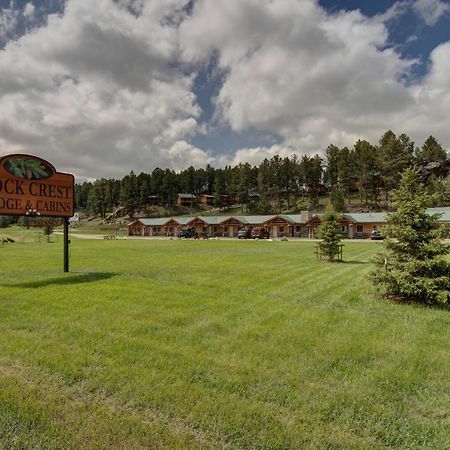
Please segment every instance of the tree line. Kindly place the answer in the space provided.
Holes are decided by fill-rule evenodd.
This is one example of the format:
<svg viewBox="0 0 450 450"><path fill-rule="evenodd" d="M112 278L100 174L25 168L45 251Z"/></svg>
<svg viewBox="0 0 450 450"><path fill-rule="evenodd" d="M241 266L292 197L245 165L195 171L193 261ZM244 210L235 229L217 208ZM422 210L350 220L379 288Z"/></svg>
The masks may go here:
<svg viewBox="0 0 450 450"><path fill-rule="evenodd" d="M433 162L447 162L447 153L433 136L429 137L420 148L404 134L397 136L390 130L385 132L376 145L359 139L352 148L329 145L324 156L310 155L283 157L276 155L261 162L257 167L247 163L216 169L210 165L197 169L192 166L179 172L168 169L155 168L151 173L143 172L137 175L132 171L121 180L104 178L75 185L75 204L77 210L84 210L105 218L108 212L120 206L130 216L137 211L144 211L156 203L166 207L175 206L178 193L201 194L213 195L215 206L221 207L225 195L235 198L238 203L248 205L250 211L261 213L302 208L316 208L320 195L331 191L331 201L337 211L343 210L345 201L350 202L357 192L360 203L373 207L389 202L389 193L399 185L401 173L408 168ZM438 203L443 201L443 187L440 181L431 177L428 184Z"/></svg>

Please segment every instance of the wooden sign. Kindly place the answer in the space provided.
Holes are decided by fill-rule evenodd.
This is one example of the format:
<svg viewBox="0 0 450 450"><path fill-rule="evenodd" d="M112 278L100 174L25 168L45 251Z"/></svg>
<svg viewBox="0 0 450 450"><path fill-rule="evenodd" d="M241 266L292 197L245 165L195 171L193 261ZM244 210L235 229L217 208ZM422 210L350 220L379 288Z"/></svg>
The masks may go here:
<svg viewBox="0 0 450 450"><path fill-rule="evenodd" d="M57 172L53 165L37 157L28 155L14 154L0 158L0 214L7 215L61 217L72 217L74 213L74 175Z"/></svg>
<svg viewBox="0 0 450 450"><path fill-rule="evenodd" d="M63 225L63 218L55 218L49 217L51 218L43 217L33 217L27 222L27 226L33 227L36 228L42 228L48 226L55 227L59 227Z"/></svg>

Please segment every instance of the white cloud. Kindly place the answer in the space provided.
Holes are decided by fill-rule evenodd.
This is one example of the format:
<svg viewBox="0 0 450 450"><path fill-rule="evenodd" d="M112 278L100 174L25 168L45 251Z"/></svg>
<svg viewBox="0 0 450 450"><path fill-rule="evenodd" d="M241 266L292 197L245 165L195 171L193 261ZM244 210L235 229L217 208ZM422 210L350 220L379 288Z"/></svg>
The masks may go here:
<svg viewBox="0 0 450 450"><path fill-rule="evenodd" d="M207 0L198 0L191 18L182 24L181 29L183 56L188 60L198 64L214 55L226 77L215 101L219 116L237 132L252 127L277 133L284 138L283 146L243 149L236 153L235 160L240 161L246 157L252 160L261 159L278 151L284 153L314 153L323 151L331 142L337 145L351 145L361 137L376 142L385 130L391 128L398 133L406 132L420 144L433 132L445 146L450 146L450 135L443 121L450 113L447 91L441 87L449 78L450 45L442 45L432 53L430 72L426 79L415 84L405 84L404 79L411 80L410 69L417 61L404 59L395 49L389 48L389 33L383 22L404 13L409 2L398 2L385 17L379 16L369 19L357 11L328 14L313 1L299 2L295 0L216 0L213 4Z"/></svg>
<svg viewBox="0 0 450 450"><path fill-rule="evenodd" d="M28 19L32 19L34 17L35 11L35 6L30 2L28 2L25 6L23 12L24 17Z"/></svg>
<svg viewBox="0 0 450 450"><path fill-rule="evenodd" d="M219 115L238 132L251 126L283 135L286 145L295 147L301 152L315 152L323 150L331 142L348 144L348 138L367 134L376 139L394 116L414 105L414 97L399 79L409 70L414 61L403 60L393 49L384 49L388 40L388 30L378 19L370 20L357 11L328 15L314 1L299 2L295 0L216 0L213 4L206 0L199 0L190 19L185 21L181 27L183 54L188 60L196 62L216 54L220 66L227 75L216 100Z"/></svg>
<svg viewBox="0 0 450 450"><path fill-rule="evenodd" d="M57 167L73 171L80 177L99 176L121 176L129 170L150 170L158 165L164 167L180 167L180 153L172 153L185 137L196 133L199 111L192 90L193 79L172 66L178 55L177 28L164 24L163 17L184 2L160 0L145 4L137 17L122 6L109 0L72 0L67 3L64 16L49 16L48 25L9 43L0 55L0 132L2 153L20 150L37 154L54 162ZM184 164L199 164L208 159L208 153L185 144L182 152Z"/></svg>
<svg viewBox="0 0 450 450"><path fill-rule="evenodd" d="M15 28L17 24L17 20L19 13L15 8L12 2L8 8L0 8L0 42L8 36L14 34Z"/></svg>
<svg viewBox="0 0 450 450"><path fill-rule="evenodd" d="M409 11L411 6L411 0L401 0L396 2L389 8L385 12L380 14L375 17L375 20L385 23L396 20L397 19Z"/></svg>
<svg viewBox="0 0 450 450"><path fill-rule="evenodd" d="M284 145L275 145L268 147L263 147L243 148L236 151L231 157L225 155L218 158L218 162L220 166L224 166L229 165L233 166L242 163L248 162L253 165L259 165L265 158L269 159L276 155L283 157L290 157L297 152L295 148Z"/></svg>
<svg viewBox="0 0 450 450"><path fill-rule="evenodd" d="M442 17L450 12L450 6L448 3L441 0L416 0L413 6L416 12L425 22L429 26L434 26L439 20Z"/></svg>
<svg viewBox="0 0 450 450"><path fill-rule="evenodd" d="M0 55L0 154L19 151L34 153L50 160L59 168L74 172L79 177L122 176L131 169L149 171L157 166L181 169L189 166L222 165L248 161L256 163L275 154L311 153L322 152L329 144L352 145L359 137L375 141L389 128L398 133L407 132L419 145L431 132L445 146L450 147L449 106L450 43L440 45L431 55L429 72L423 80L407 85L403 80L410 77L410 70L415 61L402 58L396 50L389 47L389 31L385 24L404 13L409 0L400 1L384 14L369 19L357 11L329 14L313 0L197 0L189 15L183 9L187 0L68 0L63 15L48 16L47 25L8 43ZM210 62L213 57L224 77L215 99L216 117L236 131L244 131L251 127L278 134L284 140L281 144L268 147L244 148L229 156L217 155L189 144L189 138L208 129L208 125L198 123L201 112L193 92L195 73ZM442 2L436 2L430 21L445 13ZM13 20L2 15L0 25L8 23L10 33ZM413 7L418 8L428 2L418 0Z"/></svg>

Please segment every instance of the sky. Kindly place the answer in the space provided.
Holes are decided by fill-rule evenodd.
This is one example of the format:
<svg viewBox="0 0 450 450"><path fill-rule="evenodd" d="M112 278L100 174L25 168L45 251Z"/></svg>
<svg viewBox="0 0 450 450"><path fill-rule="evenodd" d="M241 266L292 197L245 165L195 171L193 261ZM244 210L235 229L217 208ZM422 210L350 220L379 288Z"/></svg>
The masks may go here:
<svg viewBox="0 0 450 450"><path fill-rule="evenodd" d="M132 170L136 173L150 172L156 167L180 170L190 167L222 166L244 162L259 164L265 157L323 153L328 145L351 146L360 138L376 144L384 132L390 128L397 134L406 133L419 146L432 134L449 151L450 141L450 0L42 0L0 0L0 155L25 152L49 160L59 170L73 173L78 180L101 178L121 178Z"/></svg>

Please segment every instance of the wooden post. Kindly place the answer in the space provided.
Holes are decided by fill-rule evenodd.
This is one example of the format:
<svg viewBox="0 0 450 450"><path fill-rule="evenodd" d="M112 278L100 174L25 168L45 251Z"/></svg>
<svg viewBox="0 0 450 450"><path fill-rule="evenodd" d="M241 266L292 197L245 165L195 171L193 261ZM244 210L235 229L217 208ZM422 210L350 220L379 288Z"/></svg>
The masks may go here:
<svg viewBox="0 0 450 450"><path fill-rule="evenodd" d="M64 241L63 245L64 249L64 272L69 272L69 242L70 244L69 237L69 220L66 216L64 219L64 237L63 241Z"/></svg>

